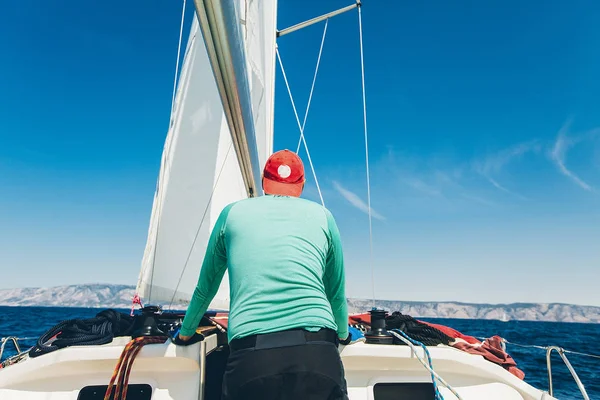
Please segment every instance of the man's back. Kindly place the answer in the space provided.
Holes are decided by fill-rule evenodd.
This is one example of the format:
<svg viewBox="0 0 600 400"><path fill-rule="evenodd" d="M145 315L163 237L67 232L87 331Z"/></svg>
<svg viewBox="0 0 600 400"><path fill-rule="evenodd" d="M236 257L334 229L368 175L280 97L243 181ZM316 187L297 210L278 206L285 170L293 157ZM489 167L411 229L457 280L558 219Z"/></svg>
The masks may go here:
<svg viewBox="0 0 600 400"><path fill-rule="evenodd" d="M257 399L348 399L343 366L338 349L338 343L349 344L353 337L349 334L342 247L337 226L330 212L316 203L299 198L305 185L304 168L300 158L288 149L271 154L263 170L262 184L265 196L243 200L229 205L221 212L211 232L197 286L177 337L177 341L188 342L194 334L202 316L216 293L228 268L231 298L228 331L230 353L223 378L222 400Z"/></svg>
<svg viewBox="0 0 600 400"><path fill-rule="evenodd" d="M324 327L338 330L337 324L343 323L341 330L347 329L346 308L342 252L338 231L333 218L327 209L316 203L298 198L282 196L263 196L237 202L227 208L221 236L226 253L230 282L231 298L229 323L229 338L233 339L244 336L300 327L318 329Z"/></svg>

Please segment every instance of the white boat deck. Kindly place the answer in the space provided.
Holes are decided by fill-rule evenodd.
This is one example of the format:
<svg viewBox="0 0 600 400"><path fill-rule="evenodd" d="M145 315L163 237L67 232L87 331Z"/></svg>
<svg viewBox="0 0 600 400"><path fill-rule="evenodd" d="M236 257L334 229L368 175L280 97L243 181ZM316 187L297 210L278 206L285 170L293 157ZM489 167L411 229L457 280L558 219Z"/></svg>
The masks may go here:
<svg viewBox="0 0 600 400"><path fill-rule="evenodd" d="M553 399L548 394L533 387L510 373L500 366L486 360L481 356L470 354L448 346L442 345L428 348L435 371L466 400L471 399ZM373 386L378 383L399 383L418 382L431 383L431 376L417 359L412 349L407 346L391 345L377 345L356 343L341 350L351 399L373 399ZM438 383L439 390L445 399L457 399L450 391ZM424 350L416 348L417 355L424 359Z"/></svg>
<svg viewBox="0 0 600 400"><path fill-rule="evenodd" d="M121 336L108 345L70 347L37 357L28 359L0 370L0 400L76 400L81 389L87 386L108 384L121 353L130 338ZM136 357L129 384L146 384L151 387L153 400L188 400L210 399L203 395L206 370L206 356L217 349L217 335L212 334L202 342L189 346L176 346L171 343L146 345ZM501 367L482 358L444 345L428 348L433 361L434 370L455 389L464 400L476 399L531 400L554 399L546 393L533 387L517 378ZM374 389L385 383L401 384L406 383L431 383L431 375L420 363L408 346L357 343L349 346L340 346L340 352L344 364L350 400L374 400L390 398L383 395L374 397ZM441 393L446 400L457 399L450 391L438 384ZM95 398L102 399L104 392L99 392ZM423 357L423 349L417 349L417 354ZM387 390L397 390L388 386Z"/></svg>

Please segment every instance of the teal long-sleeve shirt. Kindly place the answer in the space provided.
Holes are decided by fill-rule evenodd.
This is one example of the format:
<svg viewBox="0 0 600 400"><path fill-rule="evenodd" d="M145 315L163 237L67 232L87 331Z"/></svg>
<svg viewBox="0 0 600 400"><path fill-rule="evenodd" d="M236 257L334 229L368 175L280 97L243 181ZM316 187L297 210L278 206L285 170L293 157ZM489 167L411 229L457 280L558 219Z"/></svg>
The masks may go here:
<svg viewBox="0 0 600 400"><path fill-rule="evenodd" d="M267 195L235 202L224 208L214 226L209 241L196 288L182 324L181 335L188 336L193 334L218 289L227 268L229 274L230 292L230 307L228 325L228 340L248 336L295 328L302 328L313 331L322 328L329 328L337 331L339 338L344 340L348 335L348 319L343 254L339 232L332 214L320 204L300 198Z"/></svg>

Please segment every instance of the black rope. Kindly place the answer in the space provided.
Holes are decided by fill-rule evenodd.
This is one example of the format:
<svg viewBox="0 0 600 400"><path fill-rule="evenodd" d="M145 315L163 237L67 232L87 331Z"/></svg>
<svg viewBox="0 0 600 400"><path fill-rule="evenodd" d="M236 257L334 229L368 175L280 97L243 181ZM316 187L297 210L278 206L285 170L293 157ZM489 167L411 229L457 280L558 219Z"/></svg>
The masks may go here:
<svg viewBox="0 0 600 400"><path fill-rule="evenodd" d="M393 312L391 316L386 317L386 329L390 330L394 329L398 329L406 333L411 338L422 343L427 346L436 346L440 344L444 344L447 345L453 341L453 339L439 330L416 320L412 317L408 315L404 315L399 312ZM405 345L405 343L394 337L394 344Z"/></svg>
<svg viewBox="0 0 600 400"><path fill-rule="evenodd" d="M110 343L114 337L123 336L129 336L134 326L134 318L126 314L118 312L109 308L97 314L95 318L85 319L74 319L63 321L50 329L37 340L36 344L29 352L29 356L33 358L69 346L98 345Z"/></svg>

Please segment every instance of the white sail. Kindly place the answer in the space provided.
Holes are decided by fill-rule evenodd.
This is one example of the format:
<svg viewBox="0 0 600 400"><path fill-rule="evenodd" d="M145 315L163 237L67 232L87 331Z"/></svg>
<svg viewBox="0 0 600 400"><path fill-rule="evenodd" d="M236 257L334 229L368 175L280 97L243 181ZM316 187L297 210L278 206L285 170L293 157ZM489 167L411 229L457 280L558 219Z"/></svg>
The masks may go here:
<svg viewBox="0 0 600 400"><path fill-rule="evenodd" d="M159 181L154 200L147 242L138 283L138 294L147 302L180 305L188 302L196 286L209 235L220 212L227 204L245 198L247 194L220 97L197 18L194 17L182 68L172 115L172 121L164 147ZM247 66L259 159L262 166L272 151L276 15L276 1L242 0L238 10L245 39ZM210 308L229 309L229 287L227 273Z"/></svg>

